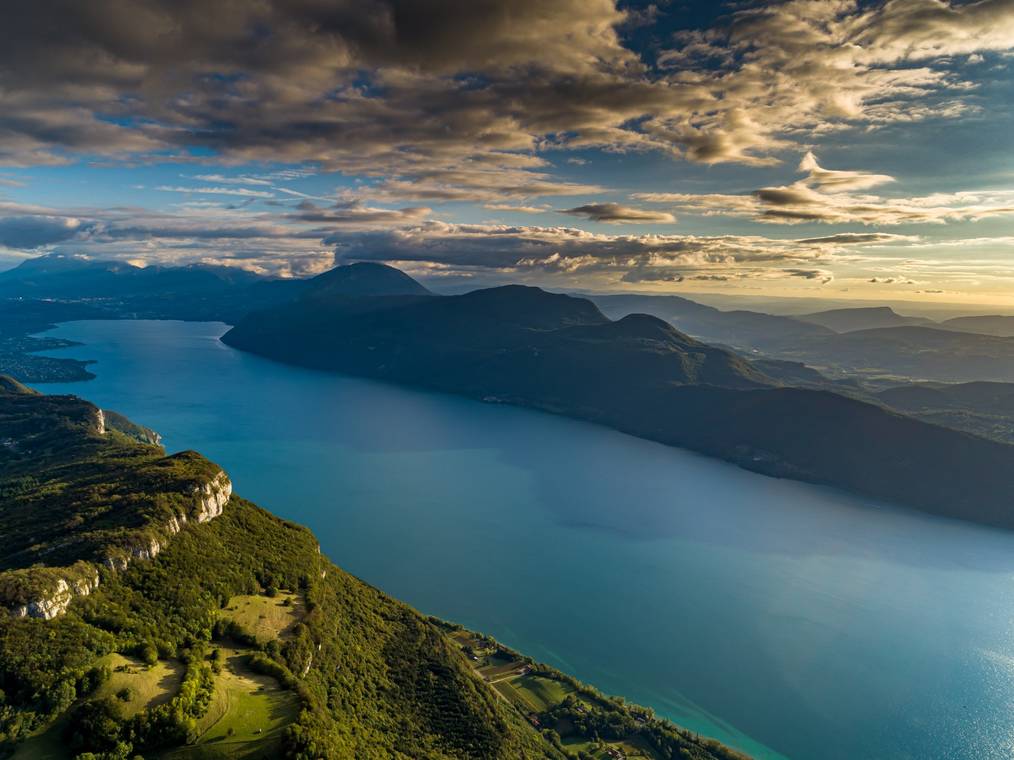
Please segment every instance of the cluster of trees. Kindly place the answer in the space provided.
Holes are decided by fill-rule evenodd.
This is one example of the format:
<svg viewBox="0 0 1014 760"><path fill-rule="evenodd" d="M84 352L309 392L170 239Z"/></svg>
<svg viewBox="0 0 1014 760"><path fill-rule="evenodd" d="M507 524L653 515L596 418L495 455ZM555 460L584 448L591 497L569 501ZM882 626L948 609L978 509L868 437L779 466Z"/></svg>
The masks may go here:
<svg viewBox="0 0 1014 760"><path fill-rule="evenodd" d="M116 698L110 697L99 700L87 700L76 707L70 716L64 735L69 747L77 753L91 753L100 758L115 757L123 752L137 752L181 744L196 739L196 722L207 710L213 696L214 678L210 665L205 661L205 649L201 646L196 646L182 655L186 665L186 672L178 692L169 702L141 711L129 719L125 719Z"/></svg>
<svg viewBox="0 0 1014 760"><path fill-rule="evenodd" d="M746 756L715 741L698 735L664 720L658 719L650 709L626 703L622 698L604 696L595 689L544 664L532 664L532 672L567 684L575 690L561 702L540 715L540 722L547 726L566 726L569 733L607 742L639 740L650 746L656 755L667 760L746 760Z"/></svg>

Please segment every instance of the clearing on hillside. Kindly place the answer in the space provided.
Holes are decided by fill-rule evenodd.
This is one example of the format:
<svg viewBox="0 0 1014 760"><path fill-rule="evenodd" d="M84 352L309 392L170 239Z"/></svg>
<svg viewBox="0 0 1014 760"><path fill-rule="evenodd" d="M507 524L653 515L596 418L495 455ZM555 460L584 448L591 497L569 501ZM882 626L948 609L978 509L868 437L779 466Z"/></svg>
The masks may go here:
<svg viewBox="0 0 1014 760"><path fill-rule="evenodd" d="M289 592L279 592L273 598L264 594L233 596L222 614L256 636L259 643L264 643L276 638L283 639L290 635L294 627L302 618L305 612L305 605L301 595Z"/></svg>
<svg viewBox="0 0 1014 760"><path fill-rule="evenodd" d="M274 756L279 752L283 729L297 717L299 706L297 694L285 689L273 678L255 673L247 667L245 661L248 651L240 649L222 648L224 666L215 679L214 694L207 712L197 725L198 739L195 745L179 748L166 753L163 757L175 760L205 758L247 759Z"/></svg>
<svg viewBox="0 0 1014 760"><path fill-rule="evenodd" d="M93 698L99 699L110 697L115 699L125 717L130 717L144 709L168 702L177 692L182 681L185 668L181 662L161 660L149 667L139 660L118 654L112 654L98 660L98 665L107 665L112 671L111 678L96 691Z"/></svg>
<svg viewBox="0 0 1014 760"><path fill-rule="evenodd" d="M511 679L508 682L516 692L520 694L527 704L531 705L535 712L543 712L562 702L574 690L570 685L560 681L533 674L529 674Z"/></svg>
<svg viewBox="0 0 1014 760"><path fill-rule="evenodd" d="M603 742L589 741L577 738L565 738L561 741L566 750L575 755L579 752L583 752L598 760L618 760L622 759L637 760L656 760L657 756L650 748L639 741Z"/></svg>
<svg viewBox="0 0 1014 760"><path fill-rule="evenodd" d="M112 672L109 680L100 686L90 699L114 698L125 717L133 716L145 708L168 702L178 691L185 669L181 662L161 660L149 667L139 660L114 653L99 659L95 664L108 666ZM59 718L19 745L11 760L68 760L74 756L63 737L67 722L67 712ZM117 696L122 692L126 699Z"/></svg>

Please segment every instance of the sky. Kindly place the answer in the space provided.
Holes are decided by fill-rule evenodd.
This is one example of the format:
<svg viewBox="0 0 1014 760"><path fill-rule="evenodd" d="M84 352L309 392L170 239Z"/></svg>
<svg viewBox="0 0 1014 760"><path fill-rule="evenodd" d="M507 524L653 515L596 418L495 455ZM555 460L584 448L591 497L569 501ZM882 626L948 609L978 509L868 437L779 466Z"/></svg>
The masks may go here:
<svg viewBox="0 0 1014 760"><path fill-rule="evenodd" d="M142 266L201 263L235 266L284 277L312 275L340 263L379 260L446 287L518 282L578 290L730 294L1014 305L1014 0L788 0L784 2L613 2L609 0L91 0L47 0L6 6L0 33L0 269L44 253L128 260Z"/></svg>

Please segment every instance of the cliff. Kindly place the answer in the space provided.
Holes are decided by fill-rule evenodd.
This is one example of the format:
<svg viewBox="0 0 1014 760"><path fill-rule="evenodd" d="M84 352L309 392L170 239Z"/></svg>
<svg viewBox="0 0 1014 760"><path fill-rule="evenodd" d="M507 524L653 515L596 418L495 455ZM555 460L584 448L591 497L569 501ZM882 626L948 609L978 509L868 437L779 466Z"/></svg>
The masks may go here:
<svg viewBox="0 0 1014 760"><path fill-rule="evenodd" d="M155 433L72 396L41 396L18 384L0 381L0 501L0 606L15 616L51 619L65 612L74 598L94 592L109 572L124 572L133 562L155 559L188 524L204 524L221 515L233 491L225 471L192 451L169 456L150 442Z"/></svg>
<svg viewBox="0 0 1014 760"><path fill-rule="evenodd" d="M112 572L124 572L134 561L149 561L158 556L168 545L171 540L192 522L199 524L208 522L221 515L232 494L232 484L224 471L220 471L209 481L191 489L190 498L192 503L189 509L173 515L161 525L152 524L126 534L107 547L106 554L100 565L81 560L68 567L35 567L11 570L0 574L0 602L13 616L52 619L64 613L73 599L78 596L87 596L99 587L102 577L100 567Z"/></svg>

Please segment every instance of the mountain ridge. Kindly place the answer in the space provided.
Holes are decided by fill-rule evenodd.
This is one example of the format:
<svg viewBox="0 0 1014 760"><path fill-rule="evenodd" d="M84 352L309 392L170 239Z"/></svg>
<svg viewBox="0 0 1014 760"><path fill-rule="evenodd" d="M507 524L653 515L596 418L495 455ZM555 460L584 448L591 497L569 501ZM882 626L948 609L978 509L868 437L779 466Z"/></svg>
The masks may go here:
<svg viewBox="0 0 1014 760"><path fill-rule="evenodd" d="M587 300L535 291L495 289L417 301L376 301L375 309L351 308L343 301L288 305L249 315L221 338L229 345L277 360L462 394L476 399L518 404L596 422L636 435L712 455L761 473L821 483L943 515L1014 528L1008 495L1014 492L1014 447L913 419L868 402L819 389L787 387L735 353L696 341L656 318L645 315L575 326L563 324L577 314L592 315ZM568 308L533 315L530 301L501 318L507 295L514 293ZM485 299L497 299L498 310L473 308Z"/></svg>

